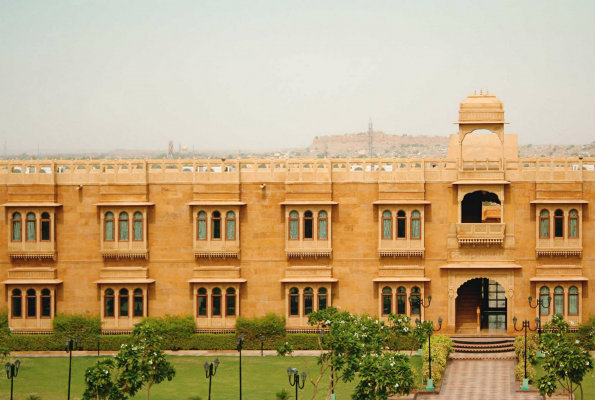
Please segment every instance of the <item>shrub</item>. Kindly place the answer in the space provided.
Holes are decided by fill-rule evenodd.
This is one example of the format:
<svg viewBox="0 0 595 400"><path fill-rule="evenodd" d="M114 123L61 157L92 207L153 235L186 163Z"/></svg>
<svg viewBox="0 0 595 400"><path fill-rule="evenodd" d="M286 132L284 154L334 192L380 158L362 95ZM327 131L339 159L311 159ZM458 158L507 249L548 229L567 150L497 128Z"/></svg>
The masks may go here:
<svg viewBox="0 0 595 400"><path fill-rule="evenodd" d="M595 349L595 317L590 317L586 322L579 325L574 339L579 340L585 349L590 351Z"/></svg>
<svg viewBox="0 0 595 400"><path fill-rule="evenodd" d="M515 374L516 380L521 382L524 378L525 374L524 363L524 359L520 359L520 360L515 368ZM530 363L527 366L527 377L530 383L535 379L536 374L536 370L534 366Z"/></svg>
<svg viewBox="0 0 595 400"><path fill-rule="evenodd" d="M273 313L269 313L262 317L256 317L250 318L238 317L236 321L236 334L239 335L243 333L245 336L245 346L258 346L260 349L260 336L264 336L265 340L269 339L285 337L286 333L286 322L285 317Z"/></svg>
<svg viewBox="0 0 595 400"><path fill-rule="evenodd" d="M153 328L157 334L164 339L164 349L175 349L182 348L183 343L193 336L195 328L195 322L192 315L185 315L183 316L166 314L164 317L159 317L145 318L140 322Z"/></svg>
<svg viewBox="0 0 595 400"><path fill-rule="evenodd" d="M448 336L442 335L432 335L431 339L432 341L431 347L432 357L432 378L435 382L439 382L442 378L443 373L446 367L449 355L453 352L452 347L452 341ZM427 339L423 347L423 357L422 376L425 381L429 378L429 344Z"/></svg>
<svg viewBox="0 0 595 400"><path fill-rule="evenodd" d="M96 346L97 337L101 332L101 316L88 313L83 314L57 314L53 321L53 334L61 344L60 350L64 350L64 340L78 335L78 346L90 347L93 342Z"/></svg>
<svg viewBox="0 0 595 400"><path fill-rule="evenodd" d="M535 333L528 336L527 345L527 358L531 364L535 364L538 348L538 337ZM520 336L515 339L514 346L515 354L519 362L524 362L525 340L524 336Z"/></svg>
<svg viewBox="0 0 595 400"><path fill-rule="evenodd" d="M276 393L276 400L288 400L292 397L288 394L290 393L284 388Z"/></svg>

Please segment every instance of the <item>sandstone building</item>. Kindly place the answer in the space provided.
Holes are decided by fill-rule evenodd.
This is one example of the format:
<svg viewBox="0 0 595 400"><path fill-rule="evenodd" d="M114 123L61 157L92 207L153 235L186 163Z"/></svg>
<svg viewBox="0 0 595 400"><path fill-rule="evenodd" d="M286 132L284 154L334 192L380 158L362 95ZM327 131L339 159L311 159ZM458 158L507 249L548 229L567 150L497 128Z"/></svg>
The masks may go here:
<svg viewBox="0 0 595 400"><path fill-rule="evenodd" d="M595 307L590 298L589 279L594 277L595 223L590 217L589 206L595 199L595 159L519 159L516 135L505 134L504 105L493 95L471 95L461 103L457 134L451 135L447 159L102 160L18 160L0 161L0 264L0 297L9 311L9 325L16 331L47 331L56 313L89 312L100 314L106 331L129 330L141 317L169 314L193 314L198 330L232 329L237 315L253 316L271 312L285 315L291 329L307 328L307 312L330 305L382 317L392 311L434 321L443 317L445 333L514 332L511 318L546 319L559 312L575 325L588 317ZM552 298L549 308L530 308L528 297L535 299Z"/></svg>

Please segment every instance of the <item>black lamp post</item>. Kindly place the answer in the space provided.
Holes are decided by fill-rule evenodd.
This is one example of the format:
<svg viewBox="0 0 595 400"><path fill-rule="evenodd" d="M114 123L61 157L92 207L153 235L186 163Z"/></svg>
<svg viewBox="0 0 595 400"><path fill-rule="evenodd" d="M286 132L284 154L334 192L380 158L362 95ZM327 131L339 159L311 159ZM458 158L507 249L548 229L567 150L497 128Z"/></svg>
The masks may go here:
<svg viewBox="0 0 595 400"><path fill-rule="evenodd" d="M66 339L65 344L66 353L67 351L69 354L69 368L68 389L68 395L67 399L70 400L71 384L72 359L72 354L74 349L75 351L78 343L78 337L76 334L73 339Z"/></svg>
<svg viewBox="0 0 595 400"><path fill-rule="evenodd" d="M331 379L332 383L331 388L331 395L333 399L334 397L334 383L335 385L334 378L334 367L331 359ZM319 334L320 332L321 340L322 344L324 344L324 339L325 331L322 329L320 329ZM332 342L331 344L331 355L332 353Z"/></svg>
<svg viewBox="0 0 595 400"><path fill-rule="evenodd" d="M431 337L433 333L433 332L437 332L441 330L441 327L443 320L441 317L438 318L439 328L434 330L433 323L431 329L429 332L428 336L429 352L428 350L429 371L429 378L428 378L426 390L434 390L435 388L433 384L433 381L431 373L431 363L432 359L431 348ZM416 319L416 324L420 325L420 323L419 319Z"/></svg>
<svg viewBox="0 0 595 400"><path fill-rule="evenodd" d="M203 366L205 370L206 376L209 380L209 391L208 400L211 400L211 387L212 377L216 375L216 373L218 366L220 362L218 358L216 358L213 363L210 363L206 362Z"/></svg>
<svg viewBox="0 0 595 400"><path fill-rule="evenodd" d="M20 366L20 360L17 359L14 363L7 362L5 366L6 367L7 379L11 379L11 391L10 400L13 400L13 379L18 375L18 371Z"/></svg>
<svg viewBox="0 0 595 400"><path fill-rule="evenodd" d="M97 355L99 358L100 354L100 344L101 336L99 335L98 334L96 338L97 340Z"/></svg>
<svg viewBox="0 0 595 400"><path fill-rule="evenodd" d="M522 328L518 330L516 326L517 320L516 316L513 319L514 327L516 331L522 331L524 328L525 339L524 362L525 362L524 367L524 374L523 385L521 386L521 390L529 390L528 380L527 375L527 330L536 331L537 327L534 329L530 329L530 321L526 320L522 320Z"/></svg>
<svg viewBox="0 0 595 400"><path fill-rule="evenodd" d="M410 304L410 308L412 309L413 307L414 301L417 301L419 303L420 307L426 308L430 307L432 296L428 296L428 300L427 305L425 305L425 301L424 299L419 297L420 296L413 296L410 295L408 299ZM421 347L420 347L418 351L419 356L423 356L423 351ZM419 324L419 319L416 319L416 324ZM420 318L421 316L421 308L420 309ZM413 297L417 298L416 299L416 300L413 299Z"/></svg>
<svg viewBox="0 0 595 400"><path fill-rule="evenodd" d="M240 395L239 399L242 400L242 349L245 337L243 332L240 336L236 338L236 341L237 349L239 352L239 387Z"/></svg>
<svg viewBox="0 0 595 400"><path fill-rule="evenodd" d="M307 372L302 372L301 377L301 385L300 382L300 376L298 370L294 368L289 367L288 369L287 367L287 372L289 380L289 382L291 386L295 386L295 400L298 400L298 388L302 390L305 384L305 380L307 376ZM292 379L293 376L293 381Z"/></svg>
<svg viewBox="0 0 595 400"><path fill-rule="evenodd" d="M528 297L529 305L532 308L536 308L540 307L540 306L546 309L549 309L551 301L551 297L548 295L545 301L541 299L537 299L536 301L536 305L534 306L530 303L532 303L532 297L530 296ZM539 339L539 343L541 343L541 335L542 331L541 322L539 318L537 318L536 323L538 331ZM539 358L543 358L543 355L540 348L538 351L537 357ZM541 309L539 308L539 315L541 315Z"/></svg>
<svg viewBox="0 0 595 400"><path fill-rule="evenodd" d="M261 346L261 356L263 356L264 344L265 337L262 335L260 336Z"/></svg>

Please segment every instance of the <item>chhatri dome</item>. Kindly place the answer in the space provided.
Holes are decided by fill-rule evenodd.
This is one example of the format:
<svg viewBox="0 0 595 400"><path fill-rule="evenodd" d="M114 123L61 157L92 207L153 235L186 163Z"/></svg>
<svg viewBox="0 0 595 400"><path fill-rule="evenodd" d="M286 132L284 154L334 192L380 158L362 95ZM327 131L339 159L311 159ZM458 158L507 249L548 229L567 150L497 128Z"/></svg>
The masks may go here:
<svg viewBox="0 0 595 400"><path fill-rule="evenodd" d="M470 95L460 104L459 119L455 124L479 124L491 123L504 124L504 112L503 103L497 99L495 95L487 93L484 95L482 90L479 95L476 94Z"/></svg>

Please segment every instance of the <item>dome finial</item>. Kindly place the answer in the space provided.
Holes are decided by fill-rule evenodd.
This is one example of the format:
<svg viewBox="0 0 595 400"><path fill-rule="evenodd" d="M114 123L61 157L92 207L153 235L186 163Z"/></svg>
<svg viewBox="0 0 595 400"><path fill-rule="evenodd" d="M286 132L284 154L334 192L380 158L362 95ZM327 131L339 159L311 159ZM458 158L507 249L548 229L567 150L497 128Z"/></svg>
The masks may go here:
<svg viewBox="0 0 595 400"><path fill-rule="evenodd" d="M480 89L480 95L483 95L483 91L484 90Z"/></svg>

